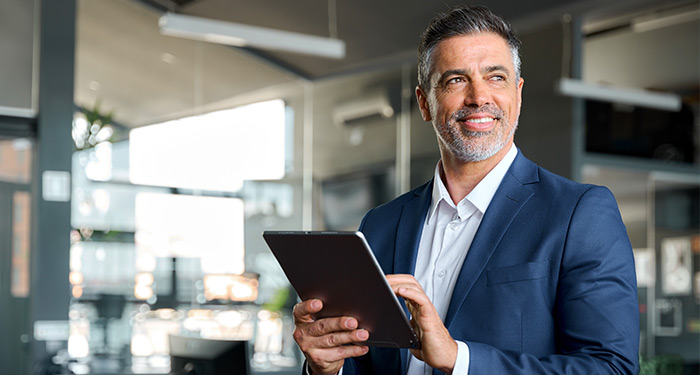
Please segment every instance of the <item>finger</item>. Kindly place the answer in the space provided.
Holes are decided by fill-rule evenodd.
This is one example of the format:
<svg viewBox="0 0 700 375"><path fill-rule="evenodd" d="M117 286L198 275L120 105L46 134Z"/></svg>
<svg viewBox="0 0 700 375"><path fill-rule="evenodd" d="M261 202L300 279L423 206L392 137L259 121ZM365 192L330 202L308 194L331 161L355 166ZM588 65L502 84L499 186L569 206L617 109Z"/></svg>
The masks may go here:
<svg viewBox="0 0 700 375"><path fill-rule="evenodd" d="M418 283L414 276L409 274L390 274L392 275L387 275L386 277L390 284L393 283L406 283L408 284L413 283L418 284Z"/></svg>
<svg viewBox="0 0 700 375"><path fill-rule="evenodd" d="M400 290L411 291L416 295L425 295L425 293L423 289L418 285L412 284L396 284L390 286L392 290L397 296L402 297L404 296L399 292ZM405 296L408 292L402 292ZM426 294L426 299L428 298Z"/></svg>
<svg viewBox="0 0 700 375"><path fill-rule="evenodd" d="M427 296L423 291L418 289L411 285L397 285L394 290L397 295L419 306L431 306L432 304L430 300Z"/></svg>
<svg viewBox="0 0 700 375"><path fill-rule="evenodd" d="M395 275L387 275L387 280L390 286L394 289L398 286L413 287L421 291L422 293L423 289L419 282L411 275L397 274Z"/></svg>
<svg viewBox="0 0 700 375"><path fill-rule="evenodd" d="M361 329L352 331L333 333L321 336L313 336L305 334L304 329L298 329L292 334L295 340L303 352L308 354L313 353L327 353L322 350L333 349L351 344L361 344L369 338L369 333L365 330ZM331 357L323 356L317 360L327 360L332 361L338 359L335 357ZM316 352L321 349L323 352Z"/></svg>
<svg viewBox="0 0 700 375"><path fill-rule="evenodd" d="M418 285L410 283L393 283L395 284L390 284L390 287L396 292L399 288L413 289L419 292L424 293L422 288Z"/></svg>
<svg viewBox="0 0 700 375"><path fill-rule="evenodd" d="M318 337L315 338L311 344L312 347L322 349L334 348L346 346L352 344L358 344L366 341L369 337L369 332L363 329L344 332L338 332Z"/></svg>
<svg viewBox="0 0 700 375"><path fill-rule="evenodd" d="M323 307L323 302L317 299L311 299L296 304L293 309L293 315L296 322L306 323L310 323L314 321L312 314L319 312Z"/></svg>
<svg viewBox="0 0 700 375"><path fill-rule="evenodd" d="M330 333L355 330L358 326L358 323L356 319L349 317L339 317L337 318L326 318L317 320L308 326L307 332L313 336L322 336Z"/></svg>
<svg viewBox="0 0 700 375"><path fill-rule="evenodd" d="M425 293L414 288L399 287L395 292L397 295L405 300L411 314L413 317L437 316L437 313L432 303Z"/></svg>

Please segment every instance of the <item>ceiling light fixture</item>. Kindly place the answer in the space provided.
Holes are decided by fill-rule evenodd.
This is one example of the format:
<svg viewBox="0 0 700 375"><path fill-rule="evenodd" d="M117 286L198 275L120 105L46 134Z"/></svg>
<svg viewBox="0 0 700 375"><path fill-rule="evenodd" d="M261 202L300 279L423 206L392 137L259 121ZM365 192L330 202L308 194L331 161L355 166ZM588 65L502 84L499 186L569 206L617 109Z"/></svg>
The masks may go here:
<svg viewBox="0 0 700 375"><path fill-rule="evenodd" d="M260 27L171 13L167 13L159 18L159 23L161 34L240 47L251 47L270 50L290 52L339 59L345 58L345 42L341 40Z"/></svg>
<svg viewBox="0 0 700 375"><path fill-rule="evenodd" d="M696 9L691 10L691 11L665 15L664 16L654 15L643 17L639 17L632 20L631 25L633 31L639 33L653 30L662 29L664 28L698 20L700 17L700 10Z"/></svg>
<svg viewBox="0 0 700 375"><path fill-rule="evenodd" d="M569 96L595 100L612 102L637 106L660 109L670 111L678 111L681 109L682 101L680 96L672 93L655 92L642 89L619 87L608 85L590 83L579 80L567 78L562 78L558 83L558 90L561 94Z"/></svg>

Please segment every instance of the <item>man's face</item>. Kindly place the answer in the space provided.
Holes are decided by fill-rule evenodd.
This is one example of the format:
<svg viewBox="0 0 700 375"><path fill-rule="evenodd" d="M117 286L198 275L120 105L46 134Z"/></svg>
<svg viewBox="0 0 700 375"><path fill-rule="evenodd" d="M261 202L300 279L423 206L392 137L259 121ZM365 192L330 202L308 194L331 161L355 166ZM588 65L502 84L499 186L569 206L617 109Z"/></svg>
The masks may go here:
<svg viewBox="0 0 700 375"><path fill-rule="evenodd" d="M443 157L452 157L462 162L486 160L514 142L513 137L520 111L523 80L516 78L510 50L505 40L497 34L487 32L448 38L440 42L433 51L430 74L430 88L417 88L416 93L423 118L433 123Z"/></svg>

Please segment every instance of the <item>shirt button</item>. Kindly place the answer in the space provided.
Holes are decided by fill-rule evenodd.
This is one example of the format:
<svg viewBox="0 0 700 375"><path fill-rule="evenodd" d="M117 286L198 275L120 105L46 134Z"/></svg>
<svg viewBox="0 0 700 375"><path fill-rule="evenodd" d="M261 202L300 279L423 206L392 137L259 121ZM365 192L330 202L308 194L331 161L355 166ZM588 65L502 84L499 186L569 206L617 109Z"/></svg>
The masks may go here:
<svg viewBox="0 0 700 375"><path fill-rule="evenodd" d="M443 277L444 277L446 272L443 270L442 270L438 272L438 277L442 278Z"/></svg>
<svg viewBox="0 0 700 375"><path fill-rule="evenodd" d="M451 223L450 226L451 229L456 231L459 227L459 224L457 223Z"/></svg>

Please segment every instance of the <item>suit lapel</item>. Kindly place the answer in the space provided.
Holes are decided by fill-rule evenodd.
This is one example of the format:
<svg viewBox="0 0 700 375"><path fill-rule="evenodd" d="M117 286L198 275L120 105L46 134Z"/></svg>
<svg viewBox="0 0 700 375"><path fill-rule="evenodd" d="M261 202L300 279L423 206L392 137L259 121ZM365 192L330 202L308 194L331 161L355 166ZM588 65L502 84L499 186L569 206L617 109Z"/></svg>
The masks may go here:
<svg viewBox="0 0 700 375"><path fill-rule="evenodd" d="M413 274L415 270L416 259L424 222L431 201L432 183L431 181L415 191L415 197L404 204L398 224L395 243L396 247L394 254L394 274Z"/></svg>
<svg viewBox="0 0 700 375"><path fill-rule="evenodd" d="M481 274L504 234L508 229L514 218L533 194L533 192L523 185L537 181L537 166L519 153L504 177L485 214L475 236L457 279L445 320L445 324L448 328L469 293L475 282Z"/></svg>

